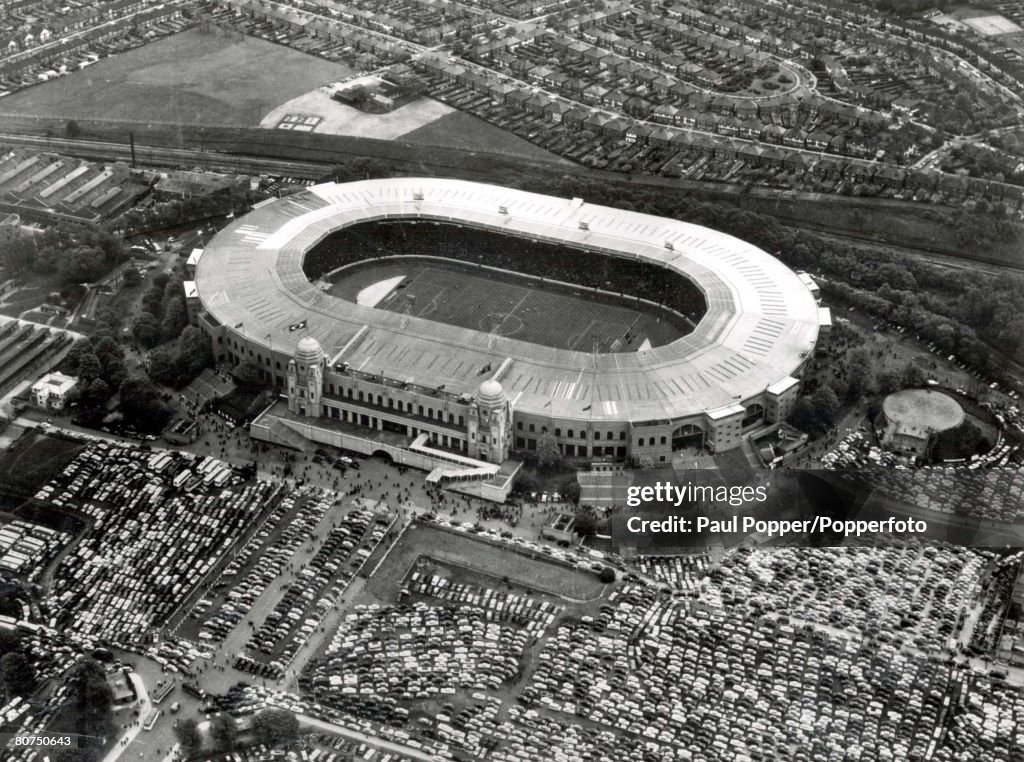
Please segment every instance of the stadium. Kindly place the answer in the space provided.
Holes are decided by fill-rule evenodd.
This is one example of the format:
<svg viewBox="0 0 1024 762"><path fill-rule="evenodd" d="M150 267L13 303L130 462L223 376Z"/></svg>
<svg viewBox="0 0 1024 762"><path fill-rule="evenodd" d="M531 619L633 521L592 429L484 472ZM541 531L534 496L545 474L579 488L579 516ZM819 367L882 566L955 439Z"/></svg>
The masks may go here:
<svg viewBox="0 0 1024 762"><path fill-rule="evenodd" d="M218 362L255 364L285 399L252 423L253 436L295 446L300 438L386 452L393 457L424 456L423 468L446 462L451 473L436 478L458 480L536 448L541 435L552 435L566 458L670 461L673 452L693 447L719 452L739 446L744 433L785 418L797 397L799 374L831 327L828 310L818 305L812 282L761 250L726 234L684 222L490 185L433 178L395 178L313 186L295 195L266 202L230 225L190 258L190 313L210 337Z"/></svg>

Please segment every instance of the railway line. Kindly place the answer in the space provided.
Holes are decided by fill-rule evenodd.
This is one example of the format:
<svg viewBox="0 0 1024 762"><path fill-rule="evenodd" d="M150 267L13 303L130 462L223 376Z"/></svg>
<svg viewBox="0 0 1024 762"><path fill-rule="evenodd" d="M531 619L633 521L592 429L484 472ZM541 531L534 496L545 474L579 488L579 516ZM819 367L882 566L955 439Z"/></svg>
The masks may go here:
<svg viewBox="0 0 1024 762"><path fill-rule="evenodd" d="M315 180L323 179L334 162L326 158L324 162L276 158L235 153L230 148L224 151L188 148L176 148L135 144L136 163L146 166L171 168L201 166L212 170L253 174L265 174ZM975 252L969 257L935 251L926 247L891 243L868 234L860 235L853 231L836 229L804 220L798 226L782 219L783 224L810 230L833 240L860 246L882 247L898 254L950 269L968 270L996 275L1012 272L1024 272L1024 257L1018 264L987 259ZM126 143L0 133L0 144L26 146L98 161L131 160L131 147ZM443 160L431 159L431 152L423 152L424 160L419 161L418 172L450 176L455 168ZM355 149L338 148L332 151L331 159L335 161L347 158L373 158ZM459 175L494 182L487 173L474 171L471 167L459 166ZM640 177L629 179L633 182L654 185L673 185L669 178ZM601 171L579 168L570 171L590 176L602 175ZM565 165L552 165L552 169L565 173Z"/></svg>

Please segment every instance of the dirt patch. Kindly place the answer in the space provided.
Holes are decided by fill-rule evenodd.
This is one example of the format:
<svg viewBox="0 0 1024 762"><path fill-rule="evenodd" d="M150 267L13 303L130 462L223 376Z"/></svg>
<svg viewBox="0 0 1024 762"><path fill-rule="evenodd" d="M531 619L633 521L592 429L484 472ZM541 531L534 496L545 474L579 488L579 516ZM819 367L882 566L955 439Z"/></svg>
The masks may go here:
<svg viewBox="0 0 1024 762"><path fill-rule="evenodd" d="M277 129L284 119L292 114L320 118L313 131L324 134L393 139L403 136L435 121L452 112L451 107L428 98L419 98L391 112L382 114L370 114L332 99L333 86L324 86L293 98L273 109L260 120L260 128Z"/></svg>

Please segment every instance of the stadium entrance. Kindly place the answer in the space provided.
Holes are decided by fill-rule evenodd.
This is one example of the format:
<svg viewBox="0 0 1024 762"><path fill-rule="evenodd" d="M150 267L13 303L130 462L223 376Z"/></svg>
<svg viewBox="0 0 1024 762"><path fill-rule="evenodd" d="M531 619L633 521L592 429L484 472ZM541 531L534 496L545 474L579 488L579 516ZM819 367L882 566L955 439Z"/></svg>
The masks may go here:
<svg viewBox="0 0 1024 762"><path fill-rule="evenodd" d="M672 451L675 452L680 450L692 448L699 449L703 449L704 445L705 432L699 427L693 424L686 424L677 428L672 435Z"/></svg>

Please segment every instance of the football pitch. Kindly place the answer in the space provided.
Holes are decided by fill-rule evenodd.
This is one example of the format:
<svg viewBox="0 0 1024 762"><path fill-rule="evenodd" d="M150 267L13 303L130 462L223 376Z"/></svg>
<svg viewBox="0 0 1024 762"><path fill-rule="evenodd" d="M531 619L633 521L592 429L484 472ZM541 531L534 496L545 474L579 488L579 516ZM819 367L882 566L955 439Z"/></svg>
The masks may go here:
<svg viewBox="0 0 1024 762"><path fill-rule="evenodd" d="M342 271L330 291L334 295L354 302L359 292L385 280L396 279L396 285L376 304L378 308L550 347L588 352L629 352L667 344L689 331L689 327L673 325L668 312L630 305L628 299L597 298L585 289L548 284L512 273L473 269L464 265L404 258L400 261Z"/></svg>

